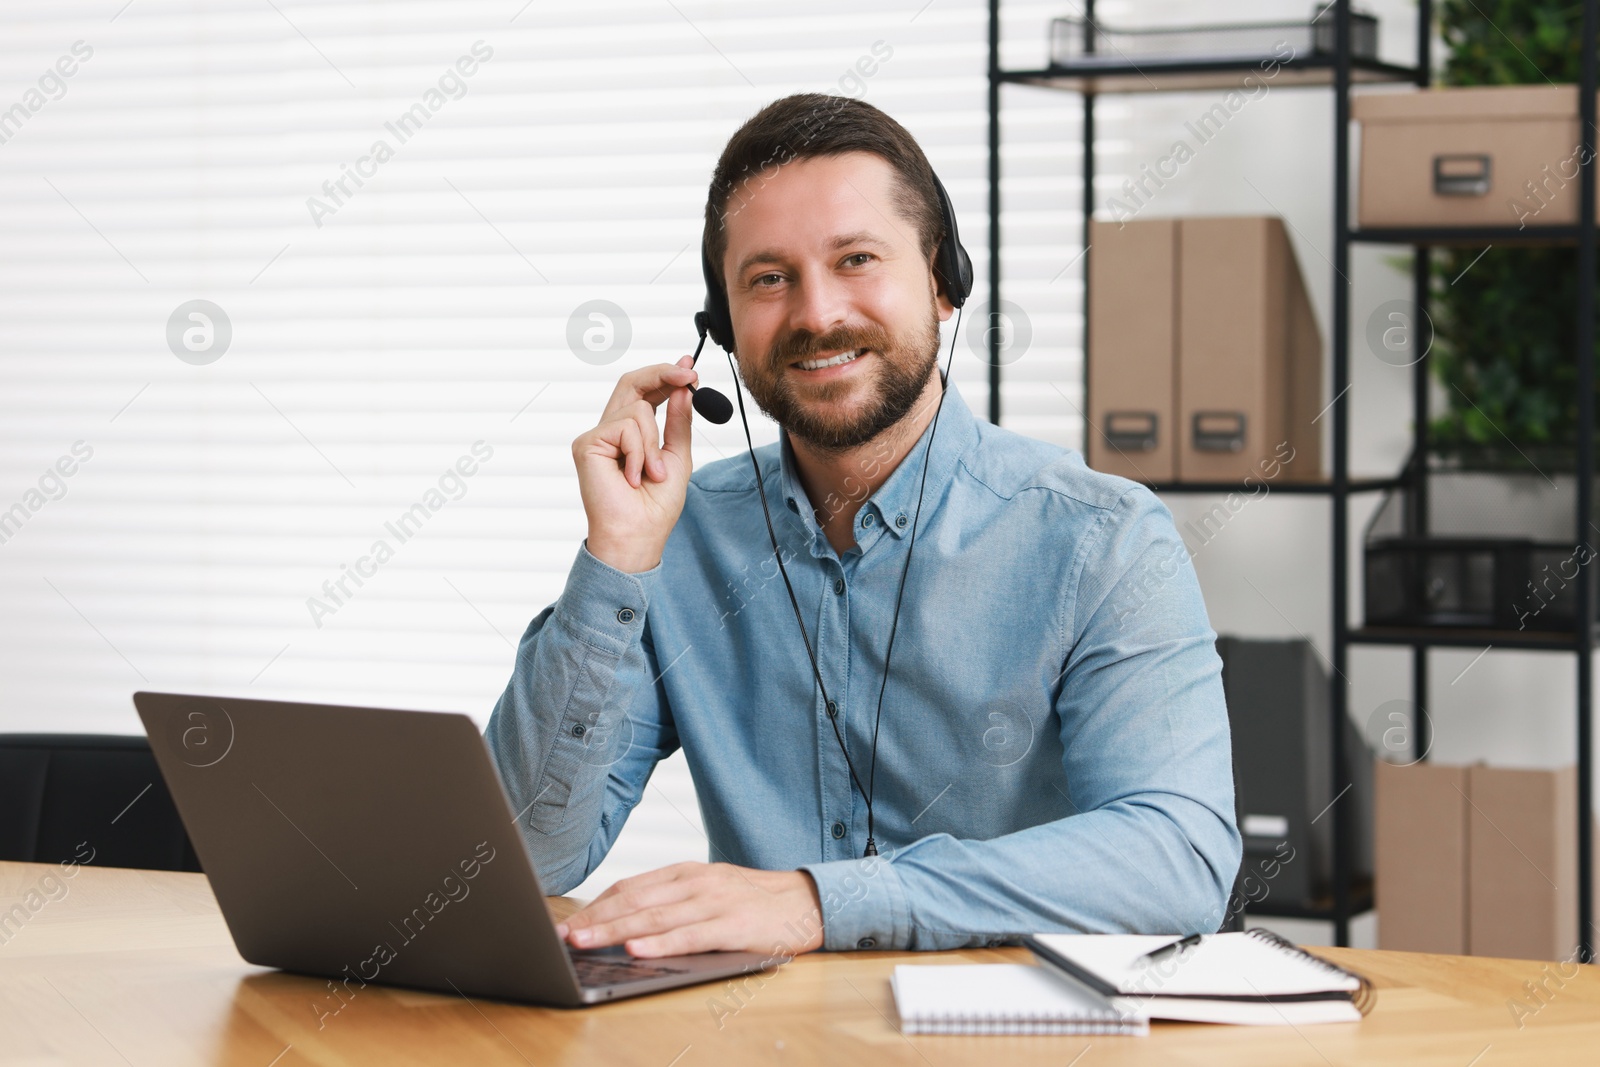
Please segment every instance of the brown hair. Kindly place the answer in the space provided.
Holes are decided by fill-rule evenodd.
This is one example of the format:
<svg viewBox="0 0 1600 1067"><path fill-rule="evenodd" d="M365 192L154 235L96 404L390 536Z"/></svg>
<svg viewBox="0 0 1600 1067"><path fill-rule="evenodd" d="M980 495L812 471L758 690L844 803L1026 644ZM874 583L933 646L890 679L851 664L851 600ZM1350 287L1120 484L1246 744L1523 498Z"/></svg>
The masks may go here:
<svg viewBox="0 0 1600 1067"><path fill-rule="evenodd" d="M771 168L798 160L861 151L875 154L889 163L896 172L891 194L896 211L916 224L924 259L929 258L944 236L943 216L930 164L914 138L901 124L873 105L857 99L825 93L799 93L771 102L743 124L727 143L713 173L707 199L704 238L715 276L726 290L722 261L727 249L726 220L742 208L744 200L737 186Z"/></svg>

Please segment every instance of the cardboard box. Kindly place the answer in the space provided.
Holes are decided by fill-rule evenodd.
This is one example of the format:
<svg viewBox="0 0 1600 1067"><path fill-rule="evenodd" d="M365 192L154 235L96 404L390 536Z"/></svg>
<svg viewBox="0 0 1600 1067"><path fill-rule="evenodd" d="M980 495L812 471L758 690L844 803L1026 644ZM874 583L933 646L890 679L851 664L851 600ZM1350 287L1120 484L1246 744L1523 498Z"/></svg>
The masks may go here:
<svg viewBox="0 0 1600 1067"><path fill-rule="evenodd" d="M1571 959L1577 947L1576 772L1571 766L1548 771L1424 764L1401 766L1379 762L1376 783L1376 899L1380 948L1552 961Z"/></svg>
<svg viewBox="0 0 1600 1067"><path fill-rule="evenodd" d="M1360 125L1360 154L1358 220L1359 227L1482 226L1532 226L1571 225L1577 221L1579 124L1576 85L1528 85L1430 89L1407 93L1369 93L1352 97L1351 115Z"/></svg>
<svg viewBox="0 0 1600 1067"><path fill-rule="evenodd" d="M1089 269L1089 394L1088 463L1095 469L1144 482L1173 481L1177 476L1175 441L1176 413L1176 286L1178 223L1174 219L1134 220L1123 225L1092 221Z"/></svg>
<svg viewBox="0 0 1600 1067"><path fill-rule="evenodd" d="M1320 334L1282 220L1270 217L1230 217L1091 222L1088 432L1088 462L1093 468L1148 482L1313 479L1321 477L1320 428L1312 422L1322 409L1322 351Z"/></svg>
<svg viewBox="0 0 1600 1067"><path fill-rule="evenodd" d="M1572 766L1551 770L1515 770L1476 765L1468 769L1470 808L1468 813L1469 899L1468 941L1473 955L1545 960L1565 959L1575 951L1577 941L1576 774Z"/></svg>
<svg viewBox="0 0 1600 1067"><path fill-rule="evenodd" d="M1427 763L1403 766L1378 761L1375 779L1375 898L1380 949L1465 955L1469 950L1467 821L1469 781L1467 768Z"/></svg>
<svg viewBox="0 0 1600 1067"><path fill-rule="evenodd" d="M1320 428L1311 421L1319 414L1322 389L1322 344L1284 224L1276 217L1183 219L1180 231L1178 379L1178 478L1189 481L1304 480L1321 477Z"/></svg>

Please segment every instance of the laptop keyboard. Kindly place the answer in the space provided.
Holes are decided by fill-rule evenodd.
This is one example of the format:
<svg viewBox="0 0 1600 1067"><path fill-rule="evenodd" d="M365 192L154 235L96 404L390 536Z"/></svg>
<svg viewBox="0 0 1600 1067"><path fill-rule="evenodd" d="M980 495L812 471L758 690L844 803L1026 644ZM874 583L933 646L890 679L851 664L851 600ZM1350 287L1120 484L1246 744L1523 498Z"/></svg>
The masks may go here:
<svg viewBox="0 0 1600 1067"><path fill-rule="evenodd" d="M602 986L687 973L683 968L670 967L624 957L597 957L573 955L572 962L580 984L586 986Z"/></svg>

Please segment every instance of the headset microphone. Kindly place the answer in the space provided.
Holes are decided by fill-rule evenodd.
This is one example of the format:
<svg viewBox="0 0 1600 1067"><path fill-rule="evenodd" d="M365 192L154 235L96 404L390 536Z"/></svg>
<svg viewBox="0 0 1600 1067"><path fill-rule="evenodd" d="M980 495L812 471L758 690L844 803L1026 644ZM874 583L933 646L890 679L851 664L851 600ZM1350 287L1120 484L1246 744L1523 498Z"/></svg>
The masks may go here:
<svg viewBox="0 0 1600 1067"><path fill-rule="evenodd" d="M725 424L732 418L733 410L731 402L719 391L709 388L697 388L691 385L690 388L694 395L693 402L694 409L706 420L715 424Z"/></svg>
<svg viewBox="0 0 1600 1067"><path fill-rule="evenodd" d="M733 405L724 394L710 387L698 387L690 385L694 409L709 422L720 425L729 422L733 414ZM695 314L695 322L701 338L692 357L692 365L697 362L708 333L704 311Z"/></svg>

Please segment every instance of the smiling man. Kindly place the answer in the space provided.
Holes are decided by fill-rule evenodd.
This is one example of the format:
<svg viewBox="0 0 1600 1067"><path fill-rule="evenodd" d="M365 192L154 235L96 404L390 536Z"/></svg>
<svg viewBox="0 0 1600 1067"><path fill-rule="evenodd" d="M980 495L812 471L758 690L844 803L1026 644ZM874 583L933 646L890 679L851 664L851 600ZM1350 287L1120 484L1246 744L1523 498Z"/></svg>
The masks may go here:
<svg viewBox="0 0 1600 1067"><path fill-rule="evenodd" d="M908 131L871 104L805 93L771 103L732 136L712 176L704 246L727 296L740 375L751 396L781 427L779 442L759 449L761 485L744 454L692 470L690 358L624 374L597 425L572 444L589 529L559 600L532 621L486 733L546 889L568 892L605 857L658 761L682 747L695 782L713 862L679 864L615 884L562 927L578 948L622 944L637 957L732 949L788 955L820 948L955 948L1038 931L1202 932L1218 928L1240 857L1220 664L1195 577L1168 512L1146 488L1086 469L1079 454L981 423L938 370L939 324L955 312L935 262L945 226L931 167ZM782 560L808 634L803 639L777 561ZM777 541L775 560L758 492L767 498ZM903 606L888 660L897 597Z"/></svg>

